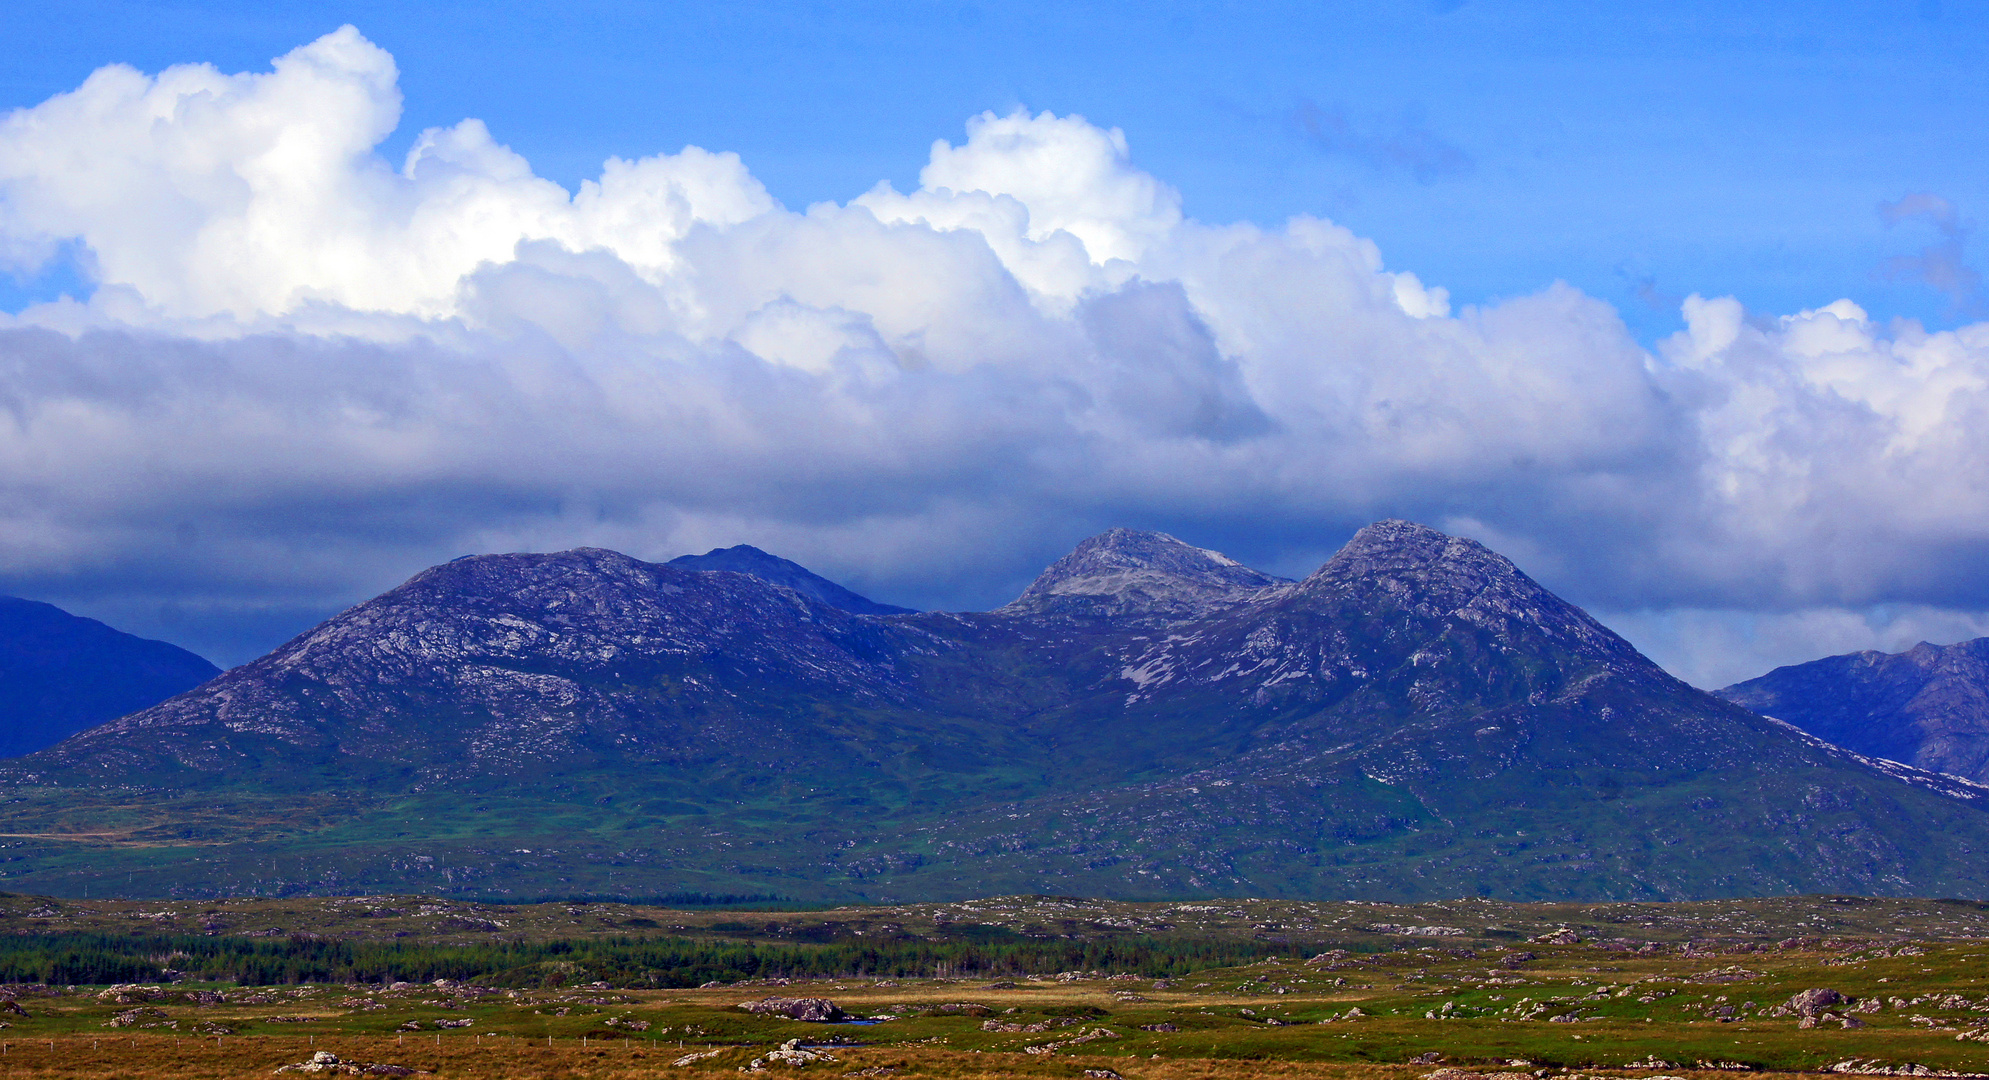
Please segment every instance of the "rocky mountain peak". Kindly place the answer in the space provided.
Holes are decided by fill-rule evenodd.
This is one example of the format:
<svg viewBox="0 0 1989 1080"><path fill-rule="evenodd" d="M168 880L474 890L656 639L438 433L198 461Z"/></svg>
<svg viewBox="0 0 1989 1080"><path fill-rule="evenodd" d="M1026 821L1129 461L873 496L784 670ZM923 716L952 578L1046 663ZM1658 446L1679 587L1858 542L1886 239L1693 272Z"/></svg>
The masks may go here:
<svg viewBox="0 0 1989 1080"><path fill-rule="evenodd" d="M1513 636L1546 635L1591 652L1633 657L1648 666L1634 648L1578 608L1541 586L1505 557L1472 540L1403 520L1385 520L1362 528L1338 553L1297 587L1297 594L1346 600L1358 596L1371 611L1384 604L1410 609L1423 616L1455 618Z"/></svg>
<svg viewBox="0 0 1989 1080"><path fill-rule="evenodd" d="M1174 619L1193 617L1245 599L1286 580L1251 569L1218 552L1195 547L1165 533L1115 528L1082 541L1071 553L1051 565L1016 600L999 610L1008 614L1057 614Z"/></svg>
<svg viewBox="0 0 1989 1080"><path fill-rule="evenodd" d="M1482 573L1495 574L1512 567L1509 561L1472 540L1449 535L1418 523L1391 518L1362 527L1312 578L1339 575L1368 577L1421 571L1443 566L1458 568L1473 564Z"/></svg>

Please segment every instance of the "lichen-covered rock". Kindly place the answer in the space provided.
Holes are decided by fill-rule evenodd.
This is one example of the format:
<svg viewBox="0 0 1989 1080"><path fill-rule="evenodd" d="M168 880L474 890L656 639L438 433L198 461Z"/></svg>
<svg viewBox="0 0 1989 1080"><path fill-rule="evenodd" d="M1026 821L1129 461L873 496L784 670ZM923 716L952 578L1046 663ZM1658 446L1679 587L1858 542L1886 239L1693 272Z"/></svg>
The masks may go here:
<svg viewBox="0 0 1989 1080"><path fill-rule="evenodd" d="M150 1007L139 1007L123 1011L115 1015L107 1022L107 1026L114 1028L132 1026L147 1018L164 1018L168 1015L164 1010Z"/></svg>
<svg viewBox="0 0 1989 1080"><path fill-rule="evenodd" d="M1785 1005L1794 1013L1806 1017L1814 1017L1820 1015L1827 1007L1843 1003L1847 1000L1837 990L1826 988L1812 988L1800 992L1792 996Z"/></svg>
<svg viewBox="0 0 1989 1080"><path fill-rule="evenodd" d="M848 1014L831 1000L822 998L786 998L770 996L756 1001L740 1003L738 1008L760 1015L776 1015L799 1021L824 1023L839 1022L848 1019Z"/></svg>
<svg viewBox="0 0 1989 1080"><path fill-rule="evenodd" d="M752 1060L746 1068L750 1071L761 1071L771 1065L784 1065L792 1067L804 1067L813 1063L833 1063L839 1060L825 1050L803 1048L799 1039L784 1042L779 1048Z"/></svg>

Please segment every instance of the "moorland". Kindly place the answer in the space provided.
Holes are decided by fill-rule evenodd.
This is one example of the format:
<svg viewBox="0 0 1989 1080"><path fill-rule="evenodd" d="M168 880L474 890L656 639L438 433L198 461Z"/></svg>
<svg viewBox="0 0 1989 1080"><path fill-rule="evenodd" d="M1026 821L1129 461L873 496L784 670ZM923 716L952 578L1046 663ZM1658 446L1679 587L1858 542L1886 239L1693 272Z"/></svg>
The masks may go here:
<svg viewBox="0 0 1989 1080"><path fill-rule="evenodd" d="M622 903L474 904L418 896L211 902L78 901L0 896L0 969L9 982L3 1065L8 1076L263 1076L326 1052L344 1065L460 1077L821 1076L1110 1078L1172 1080L1241 1076L1471 1080L1709 1078L1748 1074L1980 1075L1989 1067L1989 904L1829 896L1673 904L1513 904L1473 899L1412 905L1243 900L1137 904L1036 896L896 907L691 911Z"/></svg>

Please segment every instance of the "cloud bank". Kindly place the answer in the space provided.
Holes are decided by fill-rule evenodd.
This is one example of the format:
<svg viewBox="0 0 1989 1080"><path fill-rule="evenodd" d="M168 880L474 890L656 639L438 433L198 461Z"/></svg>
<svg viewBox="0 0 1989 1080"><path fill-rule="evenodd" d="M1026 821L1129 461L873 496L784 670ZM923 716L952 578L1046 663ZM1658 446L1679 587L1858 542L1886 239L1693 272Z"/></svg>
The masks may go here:
<svg viewBox="0 0 1989 1080"><path fill-rule="evenodd" d="M77 89L0 119L0 260L19 273L79 251L95 293L0 318L0 581L15 591L132 612L189 608L217 621L347 604L455 553L602 544L650 558L752 541L897 601L937 607L996 604L1076 538L1114 523L1166 528L1283 572L1304 572L1366 520L1403 515L1482 538L1567 595L1662 637L1694 619L1828 626L1832 643L1876 605L1935 614L1914 625L1967 626L1989 603L1989 493L1984 484L1989 323L1931 334L1911 322L1879 326L1848 300L1782 317L1695 295L1683 304L1688 330L1646 351L1608 305L1561 284L1492 305L1460 307L1339 225L1302 216L1274 228L1193 220L1172 187L1137 168L1124 133L1052 113L973 117L963 143L935 142L916 191L881 185L839 204L781 207L733 154L696 149L607 163L574 193L542 178L475 120L422 133L398 167L376 153L401 114L394 60L349 26L278 59L269 73L102 68ZM1689 677L1712 678L1683 644L1668 657Z"/></svg>

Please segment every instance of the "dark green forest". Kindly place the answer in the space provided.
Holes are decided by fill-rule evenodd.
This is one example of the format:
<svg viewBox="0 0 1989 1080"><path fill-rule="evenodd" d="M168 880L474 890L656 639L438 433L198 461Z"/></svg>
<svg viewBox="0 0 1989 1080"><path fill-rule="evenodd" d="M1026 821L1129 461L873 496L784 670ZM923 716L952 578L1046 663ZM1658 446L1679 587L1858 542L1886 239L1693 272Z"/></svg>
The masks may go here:
<svg viewBox="0 0 1989 1080"><path fill-rule="evenodd" d="M816 945L716 942L669 938L561 939L465 945L326 940L304 936L262 939L184 935L105 935L65 934L0 937L0 983L87 985L174 980L243 984L427 982L444 978L498 987L554 987L604 981L618 987L683 988L753 979L839 977L993 977L1080 970L1171 978L1201 969L1236 965L1291 951L1291 947L1262 942L1153 937L1079 941L834 942Z"/></svg>

